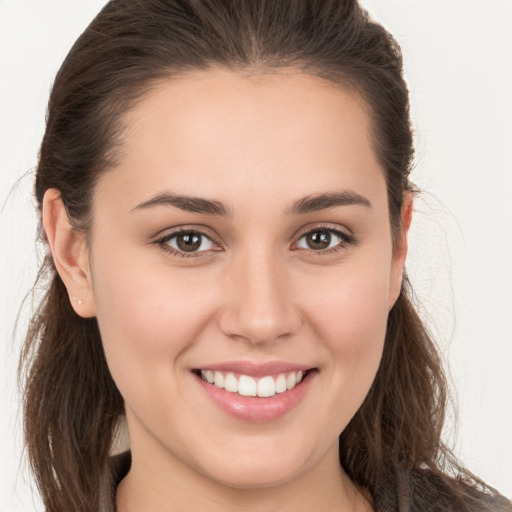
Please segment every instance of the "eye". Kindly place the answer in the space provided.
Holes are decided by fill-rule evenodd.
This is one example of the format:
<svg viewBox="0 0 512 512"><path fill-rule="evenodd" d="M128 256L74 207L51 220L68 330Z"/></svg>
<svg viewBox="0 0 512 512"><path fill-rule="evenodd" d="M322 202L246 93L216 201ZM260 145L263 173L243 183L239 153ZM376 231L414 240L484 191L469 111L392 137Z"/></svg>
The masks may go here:
<svg viewBox="0 0 512 512"><path fill-rule="evenodd" d="M345 245L352 243L353 240L351 236L339 230L332 228L320 227L308 232L301 237L297 243L297 248L304 249L317 252L329 250L335 250L340 249Z"/></svg>
<svg viewBox="0 0 512 512"><path fill-rule="evenodd" d="M190 230L180 230L180 231L169 234L156 242L164 249L174 254L182 256L194 256L207 251L214 250L216 245L210 237L205 234L198 231Z"/></svg>

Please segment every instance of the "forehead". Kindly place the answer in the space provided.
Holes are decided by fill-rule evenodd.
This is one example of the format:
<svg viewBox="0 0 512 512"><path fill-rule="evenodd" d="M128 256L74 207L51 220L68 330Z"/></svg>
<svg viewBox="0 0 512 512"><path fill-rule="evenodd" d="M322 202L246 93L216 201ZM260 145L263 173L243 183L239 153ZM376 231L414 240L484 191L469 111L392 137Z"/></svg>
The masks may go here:
<svg viewBox="0 0 512 512"><path fill-rule="evenodd" d="M117 167L107 174L107 179L118 179L117 187L124 187L127 201L135 204L142 197L169 188L187 194L232 196L243 192L281 195L290 192L305 195L333 187L333 180L340 180L340 187L355 189L375 185L376 172L383 176L372 147L370 124L364 103L355 93L345 90L319 78L294 69L285 69L266 73L241 73L223 70L195 71L160 83L125 116L122 139L122 157Z"/></svg>

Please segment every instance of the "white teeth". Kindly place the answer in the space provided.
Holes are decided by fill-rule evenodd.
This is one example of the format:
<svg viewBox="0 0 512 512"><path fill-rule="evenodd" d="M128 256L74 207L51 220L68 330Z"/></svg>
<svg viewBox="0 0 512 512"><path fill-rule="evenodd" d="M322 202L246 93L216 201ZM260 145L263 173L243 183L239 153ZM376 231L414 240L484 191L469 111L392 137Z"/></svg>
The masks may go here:
<svg viewBox="0 0 512 512"><path fill-rule="evenodd" d="M253 378L248 376L242 375L239 379L239 388L238 393L243 396L253 396L253 397L257 395L257 387L256 380Z"/></svg>
<svg viewBox="0 0 512 512"><path fill-rule="evenodd" d="M286 385L286 377L284 374L280 374L277 378L276 380L275 387L276 393L282 393L286 391L287 390Z"/></svg>
<svg viewBox="0 0 512 512"><path fill-rule="evenodd" d="M274 379L270 376L260 378L257 384L257 395L260 397L270 397L275 395L276 391L276 385Z"/></svg>
<svg viewBox="0 0 512 512"><path fill-rule="evenodd" d="M214 385L220 388L224 388L224 381L225 383L224 375L219 371L215 371L214 376Z"/></svg>
<svg viewBox="0 0 512 512"><path fill-rule="evenodd" d="M296 374L294 373L290 373L287 378L286 380L286 384L287 390L293 389L295 387L296 383Z"/></svg>
<svg viewBox="0 0 512 512"><path fill-rule="evenodd" d="M293 388L302 381L305 374L303 371L292 372L287 374L283 373L276 376L278 377L266 376L258 379L245 375L241 375L237 378L233 373L229 373L225 374L220 371L204 370L200 371L202 379L217 387L233 393L238 393L243 396L256 397L271 397L278 393L282 393Z"/></svg>
<svg viewBox="0 0 512 512"><path fill-rule="evenodd" d="M224 383L224 386L227 391L235 393L238 392L239 386L239 382L237 378L231 373L227 373Z"/></svg>

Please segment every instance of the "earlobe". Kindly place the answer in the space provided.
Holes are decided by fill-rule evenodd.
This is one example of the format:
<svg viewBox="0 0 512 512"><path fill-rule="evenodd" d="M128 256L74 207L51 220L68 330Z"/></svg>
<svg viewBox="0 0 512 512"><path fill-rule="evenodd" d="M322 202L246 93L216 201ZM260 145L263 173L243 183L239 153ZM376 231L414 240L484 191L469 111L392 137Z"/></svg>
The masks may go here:
<svg viewBox="0 0 512 512"><path fill-rule="evenodd" d="M393 251L389 296L389 309L391 309L398 298L401 289L403 272L408 249L408 233L412 221L413 201L413 194L407 190L404 194L401 212L401 231Z"/></svg>
<svg viewBox="0 0 512 512"><path fill-rule="evenodd" d="M78 315L86 318L95 316L95 311L92 288L86 239L85 235L73 229L59 191L55 189L48 189L45 194L42 207L42 222L55 267L67 290L72 307Z"/></svg>

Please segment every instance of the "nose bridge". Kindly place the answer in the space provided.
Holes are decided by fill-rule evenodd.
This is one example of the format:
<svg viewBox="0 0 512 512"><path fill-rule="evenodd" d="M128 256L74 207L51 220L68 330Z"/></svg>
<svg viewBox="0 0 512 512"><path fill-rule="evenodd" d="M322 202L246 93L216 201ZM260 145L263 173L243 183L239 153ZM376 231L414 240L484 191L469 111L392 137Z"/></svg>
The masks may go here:
<svg viewBox="0 0 512 512"><path fill-rule="evenodd" d="M253 244L250 250L242 250L231 264L228 271L226 292L227 298L221 318L221 329L229 336L246 338L254 344L268 343L297 331L301 322L300 313L294 302L288 273L285 266L273 247L269 247L265 244L256 249Z"/></svg>

